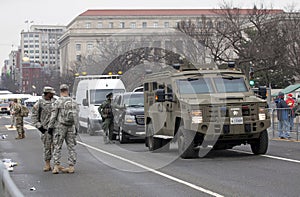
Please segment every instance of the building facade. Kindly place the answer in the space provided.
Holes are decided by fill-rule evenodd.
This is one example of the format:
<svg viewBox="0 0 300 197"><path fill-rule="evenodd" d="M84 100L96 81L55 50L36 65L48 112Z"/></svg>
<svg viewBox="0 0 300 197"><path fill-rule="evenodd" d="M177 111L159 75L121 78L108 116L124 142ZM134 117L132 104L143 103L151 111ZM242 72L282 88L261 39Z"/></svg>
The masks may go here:
<svg viewBox="0 0 300 197"><path fill-rule="evenodd" d="M66 28L65 26L43 25L32 25L29 31L21 31L21 41L20 45L22 53L22 57L28 57L31 63L39 63L43 67L48 67L54 69L59 69L60 65L60 56L58 48L58 40L61 36L65 32Z"/></svg>
<svg viewBox="0 0 300 197"><path fill-rule="evenodd" d="M200 26L209 25L213 25L213 22L217 16L215 10L209 9L178 9L158 10L154 9L148 10L143 10L136 9L132 10L88 10L79 15L67 25L67 29L64 35L60 38L59 43L61 58L60 74L64 74L72 70L72 68L76 62L80 62L82 57L85 57L94 52L95 47L101 47L101 42L106 42L113 37L114 39L118 38L123 41L129 40L132 38L140 37L140 42L145 42L145 36L152 36L157 33L159 38L156 42L161 47L165 48L172 35L176 32L176 29L180 21L185 20L191 20ZM169 38L161 39L163 36Z"/></svg>

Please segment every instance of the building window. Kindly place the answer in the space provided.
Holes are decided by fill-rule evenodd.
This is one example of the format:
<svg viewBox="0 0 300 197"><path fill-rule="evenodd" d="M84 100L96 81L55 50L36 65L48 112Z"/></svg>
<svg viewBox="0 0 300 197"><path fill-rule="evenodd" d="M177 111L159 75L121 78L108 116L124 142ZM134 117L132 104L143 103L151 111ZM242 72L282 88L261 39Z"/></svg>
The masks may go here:
<svg viewBox="0 0 300 197"><path fill-rule="evenodd" d="M123 28L121 29L125 28L125 22L120 22L120 28Z"/></svg>
<svg viewBox="0 0 300 197"><path fill-rule="evenodd" d="M103 23L102 22L98 22L98 28L103 28Z"/></svg>
<svg viewBox="0 0 300 197"><path fill-rule="evenodd" d="M89 22L88 21L85 25L86 28L91 28L91 23Z"/></svg>
<svg viewBox="0 0 300 197"><path fill-rule="evenodd" d="M87 50L92 50L93 48L93 44L92 43L88 43L87 46Z"/></svg>
<svg viewBox="0 0 300 197"><path fill-rule="evenodd" d="M164 26L165 28L169 28L169 22L164 22Z"/></svg>
<svg viewBox="0 0 300 197"><path fill-rule="evenodd" d="M130 26L131 26L132 29L135 29L136 27L136 23L135 22L131 22Z"/></svg>
<svg viewBox="0 0 300 197"><path fill-rule="evenodd" d="M153 25L154 28L158 28L158 22L154 22Z"/></svg>
<svg viewBox="0 0 300 197"><path fill-rule="evenodd" d="M200 28L203 28L203 24L202 21L199 21L197 25L199 29Z"/></svg>
<svg viewBox="0 0 300 197"><path fill-rule="evenodd" d="M107 27L112 28L113 28L113 22L109 22L109 26Z"/></svg>
<svg viewBox="0 0 300 197"><path fill-rule="evenodd" d="M81 55L76 55L76 61L81 61Z"/></svg>
<svg viewBox="0 0 300 197"><path fill-rule="evenodd" d="M213 28L213 24L211 20L208 20L207 23L206 23L208 28Z"/></svg>
<svg viewBox="0 0 300 197"><path fill-rule="evenodd" d="M142 28L147 28L147 22L143 22L142 24Z"/></svg>
<svg viewBox="0 0 300 197"><path fill-rule="evenodd" d="M81 51L81 44L76 44L76 51Z"/></svg>

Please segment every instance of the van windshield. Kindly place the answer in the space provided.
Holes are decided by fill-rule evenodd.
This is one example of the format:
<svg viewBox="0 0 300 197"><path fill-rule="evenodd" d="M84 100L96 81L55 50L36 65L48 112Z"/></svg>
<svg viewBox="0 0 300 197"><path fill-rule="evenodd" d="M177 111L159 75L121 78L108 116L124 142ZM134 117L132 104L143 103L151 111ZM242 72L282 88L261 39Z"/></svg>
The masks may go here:
<svg viewBox="0 0 300 197"><path fill-rule="evenodd" d="M117 93L122 93L126 91L123 89L93 89L91 90L90 91L90 104L99 104L103 103L106 99L106 95L110 92Z"/></svg>

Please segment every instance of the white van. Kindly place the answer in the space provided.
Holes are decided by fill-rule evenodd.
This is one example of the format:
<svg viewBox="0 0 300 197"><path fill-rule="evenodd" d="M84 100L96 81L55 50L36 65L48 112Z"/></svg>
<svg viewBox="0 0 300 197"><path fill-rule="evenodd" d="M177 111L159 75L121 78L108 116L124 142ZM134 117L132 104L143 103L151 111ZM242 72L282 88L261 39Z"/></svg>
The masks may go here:
<svg viewBox="0 0 300 197"><path fill-rule="evenodd" d="M89 75L87 76L82 76L77 78L78 85L75 87L73 97L74 95L76 101L79 106L79 125L77 125L78 131L82 132L86 130L90 135L94 135L96 131L100 131L102 128L102 120L100 115L98 111L98 106L106 100L106 95L110 92L116 93L125 92L125 86L121 80L119 75Z"/></svg>

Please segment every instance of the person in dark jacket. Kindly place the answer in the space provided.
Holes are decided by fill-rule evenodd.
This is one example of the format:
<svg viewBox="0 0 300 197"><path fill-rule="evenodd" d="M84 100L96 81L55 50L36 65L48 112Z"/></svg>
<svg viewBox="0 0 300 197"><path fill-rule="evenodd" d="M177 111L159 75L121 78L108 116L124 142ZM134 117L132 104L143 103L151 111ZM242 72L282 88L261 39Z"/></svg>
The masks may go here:
<svg viewBox="0 0 300 197"><path fill-rule="evenodd" d="M287 138L288 139L290 138L289 125L289 112L290 108L289 107L285 101L284 98L284 94L283 92L279 92L278 95L278 100L276 104L277 110L278 126L279 138L283 139Z"/></svg>

